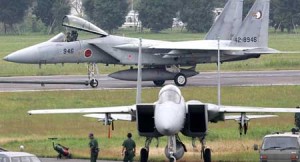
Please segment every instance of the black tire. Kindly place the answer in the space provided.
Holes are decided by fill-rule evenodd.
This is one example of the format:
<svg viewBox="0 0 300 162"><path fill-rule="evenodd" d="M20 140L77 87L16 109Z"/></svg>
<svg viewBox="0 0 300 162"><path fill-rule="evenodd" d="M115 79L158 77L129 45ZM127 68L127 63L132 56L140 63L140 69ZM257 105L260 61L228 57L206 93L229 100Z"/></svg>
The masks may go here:
<svg viewBox="0 0 300 162"><path fill-rule="evenodd" d="M177 86L185 86L187 82L187 79L185 75L181 73L179 73L175 76L174 81Z"/></svg>
<svg viewBox="0 0 300 162"><path fill-rule="evenodd" d="M94 79L93 78L90 82L90 86L93 88L99 87L98 86L98 80Z"/></svg>
<svg viewBox="0 0 300 162"><path fill-rule="evenodd" d="M169 159L169 162L174 162L174 159L170 158L172 159Z"/></svg>
<svg viewBox="0 0 300 162"><path fill-rule="evenodd" d="M165 80L154 80L153 83L157 86L163 86L165 82Z"/></svg>
<svg viewBox="0 0 300 162"><path fill-rule="evenodd" d="M204 150L204 162L211 162L211 150L208 148Z"/></svg>
<svg viewBox="0 0 300 162"><path fill-rule="evenodd" d="M148 160L149 152L146 148L142 148L140 151L140 162L147 162Z"/></svg>

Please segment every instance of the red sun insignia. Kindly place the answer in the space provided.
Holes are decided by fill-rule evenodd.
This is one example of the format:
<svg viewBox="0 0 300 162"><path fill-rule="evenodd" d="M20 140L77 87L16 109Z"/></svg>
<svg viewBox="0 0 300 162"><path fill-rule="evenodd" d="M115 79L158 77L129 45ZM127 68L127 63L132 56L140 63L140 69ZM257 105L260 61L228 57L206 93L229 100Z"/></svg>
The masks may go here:
<svg viewBox="0 0 300 162"><path fill-rule="evenodd" d="M261 19L262 17L262 12L260 11L253 13L253 17L255 17L257 19Z"/></svg>
<svg viewBox="0 0 300 162"><path fill-rule="evenodd" d="M87 58L92 56L92 51L90 49L86 49L84 53L85 57L87 57Z"/></svg>

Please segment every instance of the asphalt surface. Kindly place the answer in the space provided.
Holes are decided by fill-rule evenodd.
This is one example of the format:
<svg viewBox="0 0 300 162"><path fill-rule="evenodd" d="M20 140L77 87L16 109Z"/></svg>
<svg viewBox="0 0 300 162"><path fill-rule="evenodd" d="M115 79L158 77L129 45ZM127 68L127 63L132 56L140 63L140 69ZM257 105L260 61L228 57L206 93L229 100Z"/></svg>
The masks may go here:
<svg viewBox="0 0 300 162"><path fill-rule="evenodd" d="M136 81L124 81L118 80L111 78L106 75L101 75L97 77L99 84L98 88L93 88L89 86L83 85L87 80L87 76L83 75L58 75L56 76L31 76L9 77L0 77L0 92L7 92L30 91L46 91L69 90L91 90L98 89L96 90L109 89L117 89L136 88ZM221 82L222 86L260 86L283 85L300 85L300 70L283 70L279 71L251 71L229 72L221 72ZM186 86L217 86L217 72L203 72L193 77L189 78ZM19 83L21 82L68 82L73 84L46 84L41 87L41 84L37 84ZM142 84L143 87L155 87L152 81L144 81ZM166 81L165 85L166 84L174 84L174 81ZM20 82L18 83L7 83L9 82Z"/></svg>
<svg viewBox="0 0 300 162"><path fill-rule="evenodd" d="M43 162L90 162L90 160L88 159L64 159L48 158L38 158ZM100 160L99 160L96 161L99 162L118 162L116 161Z"/></svg>

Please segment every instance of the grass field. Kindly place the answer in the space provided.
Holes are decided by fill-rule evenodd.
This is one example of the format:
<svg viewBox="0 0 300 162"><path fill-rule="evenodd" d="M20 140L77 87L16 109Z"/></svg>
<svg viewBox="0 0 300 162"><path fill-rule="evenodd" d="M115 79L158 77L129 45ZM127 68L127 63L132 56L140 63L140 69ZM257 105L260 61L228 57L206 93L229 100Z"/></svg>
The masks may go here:
<svg viewBox="0 0 300 162"><path fill-rule="evenodd" d="M100 157L106 159L120 159L121 144L128 131L132 132L140 149L144 143L144 138L138 136L135 122L116 122L112 140L107 138L107 127L93 119L84 118L80 115L52 115L30 116L25 113L30 109L51 108L65 108L111 106L116 105L129 105L135 103L135 90L111 90L95 91L80 91L40 92L0 93L0 146L13 150L17 150L21 144L25 146L25 150L45 157L57 155L52 148L50 137L59 137L58 142L70 147L75 157L88 158L88 141L87 136L89 132L94 132L100 143L101 150ZM250 122L250 129L247 136L239 137L238 125L233 121L220 122L216 124L209 124L209 134L207 138L207 144L211 147L214 161L257 161L259 154L252 149L253 144L260 144L262 137L266 134L277 131L289 131L293 126L293 114L280 114L279 118L256 120ZM295 107L300 104L300 86L272 86L268 87L222 87L222 104L227 105L241 105L275 107ZM299 54L277 54L263 56L257 59L222 64L222 70L266 70L289 69L300 69L300 59ZM37 65L28 65L5 62L1 59L0 64L0 76L32 75L81 74L86 74L86 66L82 64L51 65L42 66L40 70ZM19 49L48 40L52 35L27 34L16 36L0 36L0 58ZM204 38L204 34L199 34L166 30L160 34L146 33L140 33L119 30L116 34L132 37L140 37L146 39L155 39L173 41L195 40ZM284 51L300 51L300 35L276 33L270 32L269 47ZM195 99L205 102L216 103L216 88L195 87L191 88L181 88L186 100ZM161 138L159 147L155 149L156 141L154 140L151 146L151 161L164 161L163 149L166 144L166 138ZM191 146L191 139L182 136L182 139L189 149L182 161L198 161L200 157L199 150L194 150ZM158 88L143 90L143 102L154 102L157 98ZM105 66L100 64L100 73L108 73L129 67L115 65ZM197 65L197 71L211 71L217 69L215 64ZM90 35L79 34L84 38L90 37Z"/></svg>
<svg viewBox="0 0 300 162"><path fill-rule="evenodd" d="M42 115L30 116L25 113L30 109L51 108L69 108L111 106L116 105L129 105L134 103L135 97L135 90L107 90L99 91L96 90L92 91L80 91L38 92L0 93L0 146L16 151L21 144L25 146L25 150L41 156L55 156L56 154L48 137L59 137L58 142L71 148L71 150L75 157L88 158L88 141L87 136L89 132L94 132L99 141L101 149L100 157L106 159L120 159L121 143L128 131L132 132L139 148L143 146L144 142L144 138L137 136L136 126L134 122L123 122L117 121L115 124L115 130L112 134L113 138L107 139L107 128L100 123L93 119L85 118L80 115ZM257 161L259 154L252 149L253 144L260 144L262 137L266 134L277 131L289 131L293 126L293 114L280 114L280 118L275 118L255 120L251 121L249 127L248 135L240 137L237 123L233 121L220 122L216 124L209 124L209 134L207 138L207 145L211 147L213 152L213 160L218 161ZM279 107L295 107L299 104L300 92L300 86L272 86L268 87L222 87L222 103L225 105L241 105L256 106ZM184 87L182 92L186 100L196 99L205 102L216 103L216 88L212 87ZM166 138L161 138L159 147L155 149L156 141L154 140L151 146L151 161L165 161L163 150L166 143ZM182 161L198 161L200 158L199 150L194 150L191 146L191 139L183 136L182 139L189 149ZM158 88L143 90L143 102L154 102L157 98Z"/></svg>
<svg viewBox="0 0 300 162"><path fill-rule="evenodd" d="M225 63L222 64L222 70L266 70L289 69L300 69L300 59L299 54L277 54L275 55L265 55L258 59L252 59L244 61ZM39 69L37 65L33 65L19 64L7 62L1 59L0 62L0 76L32 75L45 75L68 74L86 74L86 66L83 64L66 64L63 66L59 64L55 65L46 65ZM47 40L54 35L23 34L25 35L4 36L0 36L0 58L2 58L12 52ZM146 39L153 39L173 41L181 41L203 39L205 34L182 32L167 30L159 34L154 34L149 32L139 33L137 32L120 30L115 34L133 37L140 37ZM269 47L284 51L300 51L300 34L273 33L271 30L269 38ZM100 73L109 73L123 69L130 68L118 65L112 65L108 66L100 65ZM196 67L198 71L210 71L216 69L216 64L200 64ZM84 39L92 36L80 33L81 38Z"/></svg>

